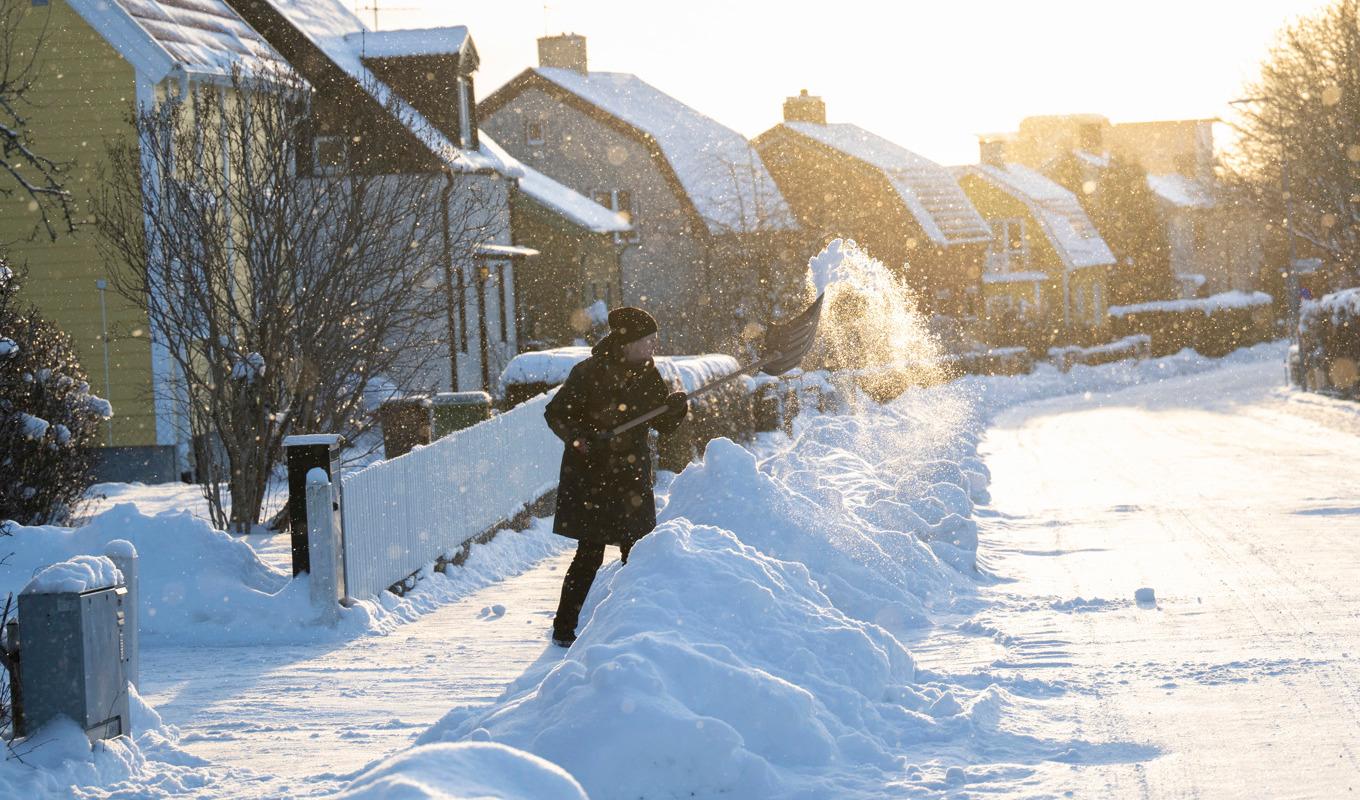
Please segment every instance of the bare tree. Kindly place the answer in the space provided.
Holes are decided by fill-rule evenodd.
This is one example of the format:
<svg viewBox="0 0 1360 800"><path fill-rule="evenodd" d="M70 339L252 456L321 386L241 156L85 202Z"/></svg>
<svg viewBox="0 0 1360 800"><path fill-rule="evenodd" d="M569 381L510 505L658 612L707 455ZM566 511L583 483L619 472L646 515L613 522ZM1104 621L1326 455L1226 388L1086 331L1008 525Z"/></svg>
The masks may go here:
<svg viewBox="0 0 1360 800"><path fill-rule="evenodd" d="M1261 69L1260 77L1245 89L1247 96L1239 105L1239 145L1228 163L1241 183L1250 186L1268 213L1273 231L1283 231L1287 218L1292 224L1292 235L1333 257L1355 279L1360 258L1360 118L1360 0L1339 0L1312 16L1301 19L1281 31Z"/></svg>
<svg viewBox="0 0 1360 800"><path fill-rule="evenodd" d="M21 34L20 24L26 14L30 13L29 3L24 0L0 0L0 174L7 179L0 182L0 196L11 197L18 190L29 196L31 205L40 215L40 222L33 232L43 231L54 241L62 230L69 232L74 230L72 197L63 186L66 166L40 154L34 147L29 114L34 106L33 89L39 70L38 54L45 40L46 25L33 35Z"/></svg>
<svg viewBox="0 0 1360 800"><path fill-rule="evenodd" d="M187 423L215 524L243 531L258 523L267 486L287 435L323 431L354 435L369 424L364 396L378 385L410 386L445 349L463 280L488 217L476 192L459 192L450 203L448 188L459 176L435 171L376 175L341 146L329 164L298 155L310 132L308 89L290 75L249 75L236 71L227 87L196 86L181 98L131 112L132 135L111 141L98 206L98 232L118 292L148 310L153 346L161 347L173 366L173 380L156 388ZM230 493L230 513L225 512L224 482Z"/></svg>
<svg viewBox="0 0 1360 800"><path fill-rule="evenodd" d="M729 330L748 348L758 340L765 323L800 312L806 301L806 269L802 251L812 245L807 234L798 230L793 215L756 153L750 151L745 159L731 160L715 156L714 170L723 174L722 191L712 206L720 213L704 221L715 235L707 237L705 291L711 297L708 325L714 326L714 335L707 337L725 350L725 337Z"/></svg>

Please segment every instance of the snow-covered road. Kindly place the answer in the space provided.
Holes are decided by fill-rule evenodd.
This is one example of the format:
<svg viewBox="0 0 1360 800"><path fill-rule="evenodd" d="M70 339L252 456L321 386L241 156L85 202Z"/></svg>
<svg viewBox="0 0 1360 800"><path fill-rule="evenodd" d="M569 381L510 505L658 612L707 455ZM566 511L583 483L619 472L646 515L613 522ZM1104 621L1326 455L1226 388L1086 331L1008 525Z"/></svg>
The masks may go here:
<svg viewBox="0 0 1360 800"><path fill-rule="evenodd" d="M993 772L987 788L1007 796L1316 798L1344 796L1360 783L1360 470L1360 415L1354 406L1281 391L1278 362L1239 365L1103 395L1075 395L1018 407L995 419L982 450L993 473L991 519L984 519L980 558L1001 580L981 590L976 614L913 648L925 666L951 676L976 672L1003 676L1031 703L1007 725L1036 738L1088 743L1061 758ZM1141 587L1155 589L1155 604L1134 600ZM997 753L997 766L1016 759Z"/></svg>

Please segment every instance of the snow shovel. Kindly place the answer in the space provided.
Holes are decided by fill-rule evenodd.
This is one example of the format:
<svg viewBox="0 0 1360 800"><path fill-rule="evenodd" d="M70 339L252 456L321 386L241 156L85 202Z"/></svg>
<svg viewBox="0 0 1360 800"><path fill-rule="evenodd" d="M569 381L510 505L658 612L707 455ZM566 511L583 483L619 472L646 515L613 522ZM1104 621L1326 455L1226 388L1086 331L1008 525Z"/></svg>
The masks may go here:
<svg viewBox="0 0 1360 800"><path fill-rule="evenodd" d="M767 329L760 349L761 355L754 361L741 367L738 371L731 373L702 386L688 395L690 399L701 396L726 384L745 374L760 371L773 376L789 371L799 364L810 348L815 338L824 295L819 295L812 305L797 316L781 324L771 324ZM607 438L612 438L656 418L669 410L669 406L662 405L607 431Z"/></svg>

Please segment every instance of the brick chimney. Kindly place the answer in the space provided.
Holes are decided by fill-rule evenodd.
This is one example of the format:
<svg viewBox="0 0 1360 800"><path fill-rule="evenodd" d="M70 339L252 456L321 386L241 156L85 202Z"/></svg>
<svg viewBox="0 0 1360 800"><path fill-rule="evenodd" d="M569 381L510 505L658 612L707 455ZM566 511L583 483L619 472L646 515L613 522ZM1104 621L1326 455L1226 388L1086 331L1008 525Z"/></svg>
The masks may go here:
<svg viewBox="0 0 1360 800"><path fill-rule="evenodd" d="M979 136L979 159L981 164L1005 169L1007 161L1007 146L1008 142L1005 137L997 136L992 137Z"/></svg>
<svg viewBox="0 0 1360 800"><path fill-rule="evenodd" d="M586 37L573 33L542 37L537 40L540 67L569 69L587 75L588 69Z"/></svg>
<svg viewBox="0 0 1360 800"><path fill-rule="evenodd" d="M783 108L784 121L789 122L806 122L826 125L826 104L819 96L810 96L807 89L801 89L799 96L786 98Z"/></svg>

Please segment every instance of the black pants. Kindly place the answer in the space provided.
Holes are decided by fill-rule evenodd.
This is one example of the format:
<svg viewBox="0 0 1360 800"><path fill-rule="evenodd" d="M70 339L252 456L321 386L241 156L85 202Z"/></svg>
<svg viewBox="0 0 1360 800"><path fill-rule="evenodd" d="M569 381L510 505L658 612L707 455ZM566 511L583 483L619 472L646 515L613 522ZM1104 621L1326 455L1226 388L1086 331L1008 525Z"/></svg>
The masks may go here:
<svg viewBox="0 0 1360 800"><path fill-rule="evenodd" d="M580 541L575 555L565 575L558 608L554 620L554 633L562 635L574 634L582 607L598 571L602 565L606 544ZM631 544L620 545L622 563L626 563Z"/></svg>

